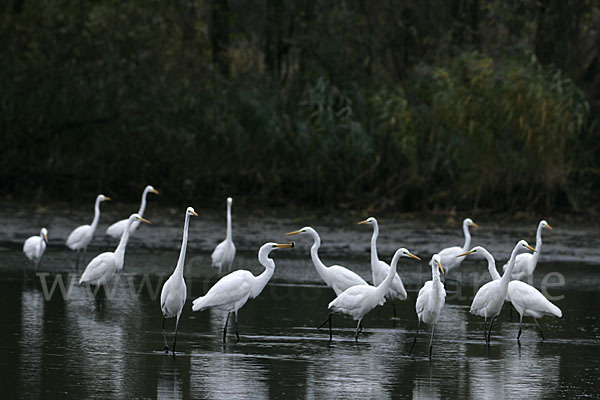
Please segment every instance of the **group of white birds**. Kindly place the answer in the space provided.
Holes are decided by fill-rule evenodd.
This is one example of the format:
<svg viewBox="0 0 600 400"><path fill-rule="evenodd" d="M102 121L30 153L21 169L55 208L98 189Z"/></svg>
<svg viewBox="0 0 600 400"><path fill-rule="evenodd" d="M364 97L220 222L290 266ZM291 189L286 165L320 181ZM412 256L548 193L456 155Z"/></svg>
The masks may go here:
<svg viewBox="0 0 600 400"><path fill-rule="evenodd" d="M545 298L537 289L521 280L530 278L536 267L542 244L541 234L544 228L552 229L544 219L538 225L535 249L522 239L515 246L501 276L496 269L494 257L482 246L471 247L470 227L479 227L469 217L463 221L464 245L447 248L432 256L430 262L432 279L424 283L418 294L415 307L418 319L417 331L409 355L417 340L420 323L432 325L429 353L431 359L434 329L445 303L446 291L440 276L458 267L468 254L481 254L488 262L488 269L492 279L478 290L472 302L470 312L484 318L485 341L489 345L493 322L499 314L505 301L511 303L521 316L517 340L521 336L523 316L532 316L539 328L543 339L543 333L537 319L545 315L562 317L561 310ZM316 230L308 226L284 235L308 235L314 240L310 252L315 269L326 285L334 290L336 298L328 304L329 316L322 325L329 322L329 340L332 341L331 318L334 313L350 315L357 323L355 337L357 343L364 315L389 300L394 307L394 318L396 314L394 300L406 300L408 296L397 270L398 260L403 257L422 260L407 249L401 248L396 251L389 265L378 258L377 247L379 225L374 216L358 223L372 225L371 252L372 286L352 270L339 265L326 266L318 256L321 240ZM249 299L257 298L274 274L275 262L269 257L272 250L295 247L294 242L282 244L269 242L259 248L258 260L265 269L258 277L246 270L236 270L220 278L206 293L192 301L192 311L201 311L211 308L224 313L223 343L225 343L229 318L233 311L235 332L238 341L238 312ZM163 285L160 302L163 319L164 350L175 355L177 333L180 317L186 302L187 290L183 273L187 247L190 216L199 216L192 207L187 207L185 217L180 255L173 273ZM89 262L80 279L79 284L103 285L107 283L115 273L123 268L127 240L136 230L140 222L151 223L143 217L148 193L159 193L151 186L146 186L139 210L128 218L112 224L107 230L108 235L121 238L115 251L100 254ZM211 255L213 267L230 270L235 257L235 246L233 242L231 213L232 199L227 198L227 228L225 240L217 245ZM79 250L85 252L95 232L100 214L100 203L111 199L101 194L96 198L93 224L78 227L68 237L66 246L77 251L77 262L79 262ZM47 242L47 230L43 227L39 236L32 236L25 241L24 252L37 266L44 252ZM176 318L172 350L167 344L165 318Z"/></svg>

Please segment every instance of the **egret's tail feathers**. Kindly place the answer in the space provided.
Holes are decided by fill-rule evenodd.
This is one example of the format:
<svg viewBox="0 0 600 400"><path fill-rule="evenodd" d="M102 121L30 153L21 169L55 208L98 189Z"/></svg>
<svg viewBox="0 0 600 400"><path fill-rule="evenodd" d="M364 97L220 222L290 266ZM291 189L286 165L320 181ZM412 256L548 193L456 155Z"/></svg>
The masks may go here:
<svg viewBox="0 0 600 400"><path fill-rule="evenodd" d="M549 312L553 315L559 318L562 318L562 310L553 304L549 304Z"/></svg>
<svg viewBox="0 0 600 400"><path fill-rule="evenodd" d="M192 301L192 309L193 311L197 311L202 310L203 306L202 300L205 298L201 296Z"/></svg>

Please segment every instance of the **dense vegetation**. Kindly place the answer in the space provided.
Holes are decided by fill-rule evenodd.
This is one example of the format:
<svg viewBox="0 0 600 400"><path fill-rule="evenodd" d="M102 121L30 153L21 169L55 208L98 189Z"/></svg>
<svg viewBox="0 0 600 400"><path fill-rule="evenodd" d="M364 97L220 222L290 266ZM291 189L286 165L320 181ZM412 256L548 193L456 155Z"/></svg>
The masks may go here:
<svg viewBox="0 0 600 400"><path fill-rule="evenodd" d="M49 1L11 0L0 5L0 147L0 195L39 200L67 195L75 200L98 191L134 200L147 182L167 192L173 201L184 199L209 202L231 195L257 205L292 203L307 205L404 210L459 209L513 210L518 209L569 210L597 209L600 192L600 6L597 1L413 0L402 1L242 0L55 0Z"/></svg>

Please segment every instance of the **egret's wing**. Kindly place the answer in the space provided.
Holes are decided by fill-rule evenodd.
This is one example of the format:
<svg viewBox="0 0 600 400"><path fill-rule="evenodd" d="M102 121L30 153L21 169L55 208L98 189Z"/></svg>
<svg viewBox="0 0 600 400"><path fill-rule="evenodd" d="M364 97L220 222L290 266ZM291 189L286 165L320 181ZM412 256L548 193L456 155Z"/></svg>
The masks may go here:
<svg viewBox="0 0 600 400"><path fill-rule="evenodd" d="M427 281L419 291L415 307L416 311L418 315L422 313L427 305L427 304L429 300L429 294L431 290L432 286L432 281L430 280L431 281Z"/></svg>
<svg viewBox="0 0 600 400"><path fill-rule="evenodd" d="M90 233L91 227L90 225L83 225L78 227L70 233L67 239L66 243L69 248L71 248L78 243L85 237Z"/></svg>
<svg viewBox="0 0 600 400"><path fill-rule="evenodd" d="M26 240L23 247L23 251L28 258L31 259L35 258L37 254L37 250L39 247L39 240L43 240L38 236L32 236L27 239Z"/></svg>
<svg viewBox="0 0 600 400"><path fill-rule="evenodd" d="M122 219L112 224L107 228L106 233L110 236L115 238L119 238L122 234L124 230L127 225L128 219Z"/></svg>
<svg viewBox="0 0 600 400"><path fill-rule="evenodd" d="M359 285L351 287L342 293L335 299L329 303L328 308L333 311L347 312L356 308L360 307L360 306L371 289L375 289L371 286L367 285Z"/></svg>
<svg viewBox="0 0 600 400"><path fill-rule="evenodd" d="M448 270L461 263L464 257L457 258L458 255L462 253L462 248L458 246L452 246L454 247L449 247L442 250L438 253L442 265L445 270Z"/></svg>
<svg viewBox="0 0 600 400"><path fill-rule="evenodd" d="M486 307L489 302L489 297L492 289L498 281L492 281L485 284L479 289L474 298L471 305L470 312L475 313L480 310Z"/></svg>
<svg viewBox="0 0 600 400"><path fill-rule="evenodd" d="M218 268L222 267L223 260L223 256L225 251L226 244L226 240L225 240L220 243L219 243L211 254L212 264L213 267L218 267Z"/></svg>
<svg viewBox="0 0 600 400"><path fill-rule="evenodd" d="M79 283L91 282L95 282L99 279L108 271L112 268L116 269L114 265L114 253L110 252L106 252L97 256L89 262L84 271L80 279Z"/></svg>
<svg viewBox="0 0 600 400"><path fill-rule="evenodd" d="M243 270L237 270L223 277L209 290L205 296L199 297L193 301L193 311L196 311L211 307L216 307L231 304L248 297L250 293L251 283L254 277L249 271Z"/></svg>
<svg viewBox="0 0 600 400"><path fill-rule="evenodd" d="M512 303L518 305L521 309L537 312L541 314L550 314L558 317L562 317L562 311L548 300L543 295L540 291L525 282L514 280L509 283L508 290L508 295Z"/></svg>
<svg viewBox="0 0 600 400"><path fill-rule="evenodd" d="M338 290L340 293L354 286L359 285L367 285L367 282L356 273L344 267L338 265L334 265L329 267L329 271L332 277L332 286L336 292L336 294Z"/></svg>

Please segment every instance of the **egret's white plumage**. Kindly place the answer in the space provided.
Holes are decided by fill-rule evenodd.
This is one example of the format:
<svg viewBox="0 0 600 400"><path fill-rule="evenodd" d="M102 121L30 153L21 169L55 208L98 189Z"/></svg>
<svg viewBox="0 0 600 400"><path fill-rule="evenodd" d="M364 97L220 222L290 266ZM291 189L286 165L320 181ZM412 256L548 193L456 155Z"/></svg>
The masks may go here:
<svg viewBox="0 0 600 400"><path fill-rule="evenodd" d="M512 279L525 280L531 279L540 255L542 244L542 230L545 228L552 230L552 227L544 220L539 222L536 234L536 244L535 248L536 252L532 254L530 253L519 254L516 259L512 274ZM508 264L503 265L503 271L506 271Z"/></svg>
<svg viewBox="0 0 600 400"><path fill-rule="evenodd" d="M228 319L231 312L235 312L235 328L237 338L239 342L239 335L237 331L237 314L240 308L250 299L256 298L262 291L269 281L274 273L275 263L269 256L272 251L279 248L285 248L294 247L294 243L284 244L280 244L269 242L259 248L258 257L259 262L265 267L265 271L258 276L255 276L250 272L246 270L237 270L223 277L216 283L209 290L206 294L195 299L192 306L192 311L201 311L210 308L226 313L226 317L223 335L223 341L225 343Z"/></svg>
<svg viewBox="0 0 600 400"><path fill-rule="evenodd" d="M421 259L414 255L404 248L400 248L395 253L392 259L386 278L378 286L364 285L358 285L350 287L329 303L328 309L333 313L339 312L351 316L356 321L358 321L354 340L358 341L358 335L361 322L364 316L370 311L377 306L385 303L385 299L393 282L394 277L396 273L397 264L400 257L410 257L419 260ZM332 339L331 332L331 323L330 326L330 340Z"/></svg>
<svg viewBox="0 0 600 400"><path fill-rule="evenodd" d="M219 273L221 273L222 267L225 266L230 270L235 257L236 249L232 239L232 220L231 213L232 199L230 196L227 200L227 227L225 240L218 244L211 255L212 262L212 266L219 269Z"/></svg>
<svg viewBox="0 0 600 400"><path fill-rule="evenodd" d="M520 240L513 250L508 264L508 268L500 279L489 282L483 285L476 294L472 302L470 310L470 313L484 317L484 332L487 344L489 343L492 328L494 320L500 312L506 297L511 273L514 266L517 254L527 250L536 251L524 240ZM486 335L488 317L491 318L490 328ZM461 254L458 257L465 255Z"/></svg>
<svg viewBox="0 0 600 400"><path fill-rule="evenodd" d="M380 285L387 277L390 267L387 263L378 258L377 247L377 240L379 232L378 221L373 217L369 217L369 218L357 224L366 224L373 225L373 232L371 240L371 263L373 283L376 286ZM394 299L405 300L407 299L407 294L402 281L398 274L395 273L391 284L386 294L386 298L392 300L392 305ZM395 316L395 305L394 307L394 318Z"/></svg>
<svg viewBox="0 0 600 400"><path fill-rule="evenodd" d="M99 194L95 200L94 213L94 217L91 225L82 225L73 230L69 235L66 241L66 245L72 250L77 250L77 258L76 265L78 268L79 260L79 251L81 250L86 251L89 244L93 238L93 236L97 227L100 215L100 203L104 201L109 201L110 197Z"/></svg>
<svg viewBox="0 0 600 400"><path fill-rule="evenodd" d="M444 267L446 275L453 269L458 267L464 258L462 257L456 257L460 254L466 252L470 248L471 240L471 235L469 230L469 226L472 226L478 229L478 225L470 218L466 218L463 222L463 230L465 238L465 241L462 247L458 246L449 247L442 250L437 254L439 254L441 263Z"/></svg>
<svg viewBox="0 0 600 400"><path fill-rule="evenodd" d="M106 233L110 236L114 238L120 238L126 225L127 225L128 219L126 218L112 224L107 228ZM139 209L137 213L140 217L143 217L145 210L147 201L147 197L148 193L153 193L158 195L160 193L152 187L154 186L149 185L145 187L142 196L141 203ZM131 224L130 229L130 236L134 233L139 226L140 222L136 220Z"/></svg>
<svg viewBox="0 0 600 400"><path fill-rule="evenodd" d="M175 350L178 325L179 321L187 296L187 289L183 274L188 240L189 220L191 216L199 216L192 207L188 207L186 211L181 248L176 267L173 273L164 284L162 289L160 302L163 315L163 332L165 347L167 354L169 349L167 344L166 333L164 326L165 318L169 318L176 317L175 335L173 345L173 355L175 355Z"/></svg>
<svg viewBox="0 0 600 400"><path fill-rule="evenodd" d="M88 283L92 285L101 285L107 283L117 271L123 269L126 246L129 238L129 227L136 219L147 223L151 223L149 221L144 219L137 214L132 214L128 220L128 224L122 235L118 245L115 251L102 253L98 255L88 263L79 281L79 284Z"/></svg>
<svg viewBox="0 0 600 400"><path fill-rule="evenodd" d="M349 288L358 285L367 285L367 282L357 274L350 270L340 265L333 265L329 267L325 266L319 257L318 252L321 244L321 240L316 230L311 227L306 227L293 232L286 233L286 236L298 234L311 236L314 242L311 248L311 258L318 274L328 287L332 288L337 296Z"/></svg>
<svg viewBox="0 0 600 400"><path fill-rule="evenodd" d="M432 275L432 280L426 282L420 290L417 298L415 307L418 318L418 324L415 338L409 352L410 355L417 340L420 323L423 322L432 325L432 329L429 350L429 356L431 359L432 351L432 344L435 326L439 318L441 311L445 304L446 291L443 284L440 279L439 269L444 273L444 269L441 263L441 258L438 254L434 254L431 259L430 263Z"/></svg>
<svg viewBox="0 0 600 400"><path fill-rule="evenodd" d="M39 236L32 236L26 239L23 246L23 251L27 258L35 263L36 269L46 249L46 246L48 242L47 234L47 230L44 226L40 232Z"/></svg>
<svg viewBox="0 0 600 400"><path fill-rule="evenodd" d="M508 284L506 300L511 302L520 316L520 321L519 332L517 336L517 341L520 337L522 329L522 322L523 316L529 316L533 318L538 326L537 318L540 318L545 315L554 316L560 318L562 317L562 311L543 296L541 292L532 286L524 282L516 280L511 280ZM497 270L494 257L482 246L476 246L466 254L471 254L475 253L480 254L487 260L489 273L494 281L502 279ZM543 333L540 326L540 330L543 339Z"/></svg>

